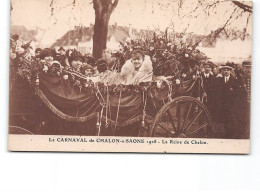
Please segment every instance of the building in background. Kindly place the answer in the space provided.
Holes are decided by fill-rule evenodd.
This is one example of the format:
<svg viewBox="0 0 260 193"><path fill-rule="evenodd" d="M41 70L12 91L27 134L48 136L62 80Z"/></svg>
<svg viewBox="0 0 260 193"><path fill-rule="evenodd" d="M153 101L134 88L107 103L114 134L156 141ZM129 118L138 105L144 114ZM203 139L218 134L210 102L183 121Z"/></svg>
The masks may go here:
<svg viewBox="0 0 260 193"><path fill-rule="evenodd" d="M192 44L200 39L203 39L198 46L198 49L207 55L211 60L213 62L217 64L222 64L228 61L240 64L246 59L251 56L252 46L252 40L251 36L239 31L234 30L228 33L224 32L220 33L217 39L211 37L198 35L194 34L185 34L186 38L186 42L190 42ZM78 26L71 30L67 32L50 47L57 49L62 46L66 49L75 49L84 54L92 53L93 41L94 25L90 25L89 27L80 27ZM108 31L107 44L107 48L114 50L119 50L122 44L124 44L127 40L139 38L144 39L153 39L154 34L155 30L134 29L130 26L128 27L120 26L114 25L109 25ZM26 29L26 27L22 25L10 25L10 34L18 34L21 39L26 43L32 40L31 46L34 48L38 47L45 48L42 38L45 33L45 31L37 27L35 29L31 30ZM163 36L165 32L161 32L157 31L156 34L159 36ZM168 33L170 39L176 35L173 31L172 34Z"/></svg>
<svg viewBox="0 0 260 193"><path fill-rule="evenodd" d="M250 57L251 57L252 49L252 38L246 31L242 31L234 29L230 29L228 30L224 30L219 34L217 39L209 39L209 38L204 40L199 48L202 52L206 54L210 59L211 57L211 61L217 64L223 64L227 62L227 61L236 63L237 64L242 64L242 62Z"/></svg>
<svg viewBox="0 0 260 193"><path fill-rule="evenodd" d="M93 43L93 39L94 27L95 26L91 25L88 27L76 27L72 30L69 31L54 43L51 47L57 49L62 46L66 49L75 49L84 54L92 53ZM117 50L119 49L121 44L119 43L123 43L127 40L126 39L130 37L131 32L131 28L127 27L120 26L114 25L110 25L108 29L107 44L107 48L111 49L112 50Z"/></svg>

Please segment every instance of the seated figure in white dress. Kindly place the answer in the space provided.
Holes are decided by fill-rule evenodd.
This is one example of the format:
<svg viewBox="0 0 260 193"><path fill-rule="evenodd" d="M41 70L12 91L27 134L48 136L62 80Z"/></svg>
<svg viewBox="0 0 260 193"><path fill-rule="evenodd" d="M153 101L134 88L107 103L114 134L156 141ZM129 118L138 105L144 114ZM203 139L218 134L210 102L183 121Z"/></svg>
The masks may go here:
<svg viewBox="0 0 260 193"><path fill-rule="evenodd" d="M151 60L149 56L144 55L144 53L140 50L135 50L132 54L132 55L131 59L126 61L121 70L121 74L122 84L129 85L133 84L134 85L138 84L142 82L147 82L152 81L153 73L153 69Z"/></svg>

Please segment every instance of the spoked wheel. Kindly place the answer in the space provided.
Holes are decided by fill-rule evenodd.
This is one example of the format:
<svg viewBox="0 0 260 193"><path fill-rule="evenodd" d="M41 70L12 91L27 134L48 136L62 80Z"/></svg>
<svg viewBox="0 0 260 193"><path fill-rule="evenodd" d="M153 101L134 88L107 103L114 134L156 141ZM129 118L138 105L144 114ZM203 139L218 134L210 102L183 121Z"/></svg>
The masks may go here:
<svg viewBox="0 0 260 193"><path fill-rule="evenodd" d="M32 132L21 127L15 126L9 126L9 134L16 134L29 135L33 135L33 133Z"/></svg>
<svg viewBox="0 0 260 193"><path fill-rule="evenodd" d="M196 99L192 97L186 96L181 96L183 97L178 97L164 105L159 111L156 115L152 124L150 132L150 137L159 137L180 138L212 138L212 124L210 115L207 109L203 103Z"/></svg>

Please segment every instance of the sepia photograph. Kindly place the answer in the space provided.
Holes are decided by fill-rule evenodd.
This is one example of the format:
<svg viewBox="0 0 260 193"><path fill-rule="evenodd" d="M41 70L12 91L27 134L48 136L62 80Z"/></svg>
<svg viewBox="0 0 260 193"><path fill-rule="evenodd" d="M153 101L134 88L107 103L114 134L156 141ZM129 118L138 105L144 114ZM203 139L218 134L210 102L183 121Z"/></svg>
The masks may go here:
<svg viewBox="0 0 260 193"><path fill-rule="evenodd" d="M129 152L128 147L134 144L132 152L236 153L249 153L250 128L251 80L252 52L252 19L253 1L191 0L11 0L10 10L9 123L9 150L18 151L104 151ZM122 147L117 149L106 144L116 144ZM183 144L187 144L188 149L182 149ZM36 143L28 147L29 141ZM68 147L73 143L75 147ZM162 147L164 143L168 148Z"/></svg>

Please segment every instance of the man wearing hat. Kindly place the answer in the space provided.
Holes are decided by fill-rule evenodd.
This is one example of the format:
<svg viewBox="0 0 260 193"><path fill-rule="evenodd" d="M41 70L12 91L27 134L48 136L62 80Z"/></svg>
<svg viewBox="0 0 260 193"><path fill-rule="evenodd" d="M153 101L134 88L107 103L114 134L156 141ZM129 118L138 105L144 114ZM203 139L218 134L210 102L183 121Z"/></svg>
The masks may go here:
<svg viewBox="0 0 260 193"><path fill-rule="evenodd" d="M207 97L205 102L204 100L204 103L207 107L209 111L211 114L212 118L214 118L213 114L214 106L214 84L215 78L212 72L213 63L211 62L207 62L203 64L204 73L203 71L202 76L203 86L205 93L206 91Z"/></svg>
<svg viewBox="0 0 260 193"><path fill-rule="evenodd" d="M68 66L67 65L66 62L66 58L67 58L65 54L66 52L66 50L62 47L61 47L58 49L59 53L57 53L55 59L60 62L60 64L64 67Z"/></svg>
<svg viewBox="0 0 260 193"><path fill-rule="evenodd" d="M239 118L241 125L241 129L242 129L241 133L241 137L244 138L249 138L250 130L250 112L251 86L251 61L249 60L244 60L242 63L242 71L237 78L239 82L240 87L240 91L238 95L239 99L239 110L240 114Z"/></svg>
<svg viewBox="0 0 260 193"><path fill-rule="evenodd" d="M250 95L251 88L251 61L249 60L245 60L245 62L244 60L242 64L243 68L243 75L242 73L243 77L242 76L243 80L244 85L243 83L243 85L246 91L247 97L247 102L250 104L251 93Z"/></svg>
<svg viewBox="0 0 260 193"><path fill-rule="evenodd" d="M66 50L62 47L61 46L58 50L60 55L65 55Z"/></svg>
<svg viewBox="0 0 260 193"><path fill-rule="evenodd" d="M238 121L236 121L237 105L237 95L239 86L238 83L237 79L235 78L231 75L234 68L233 67L232 63L225 63L227 64L221 66L222 74L224 76L216 78L216 97L217 117L224 125L225 134L225 138L229 139L236 138L237 135Z"/></svg>

